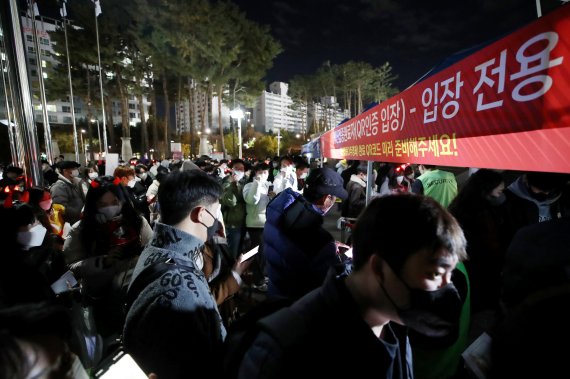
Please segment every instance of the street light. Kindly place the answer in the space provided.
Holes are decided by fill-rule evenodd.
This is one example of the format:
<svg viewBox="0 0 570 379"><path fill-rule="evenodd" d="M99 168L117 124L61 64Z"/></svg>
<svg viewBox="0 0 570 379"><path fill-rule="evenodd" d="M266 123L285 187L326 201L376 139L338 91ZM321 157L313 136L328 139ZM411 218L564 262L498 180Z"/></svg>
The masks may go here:
<svg viewBox="0 0 570 379"><path fill-rule="evenodd" d="M237 119L238 125L238 149L239 147L238 154L238 158L241 159L242 157L242 146L241 125L241 120L244 116L244 114L242 110L238 107L230 112L230 116L235 119Z"/></svg>

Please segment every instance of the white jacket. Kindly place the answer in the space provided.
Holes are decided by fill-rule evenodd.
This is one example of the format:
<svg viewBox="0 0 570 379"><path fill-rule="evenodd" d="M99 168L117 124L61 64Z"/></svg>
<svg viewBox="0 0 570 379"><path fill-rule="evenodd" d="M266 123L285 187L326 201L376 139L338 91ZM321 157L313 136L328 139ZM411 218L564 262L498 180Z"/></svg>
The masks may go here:
<svg viewBox="0 0 570 379"><path fill-rule="evenodd" d="M255 179L253 181L246 184L243 189L243 195L246 205L246 226L254 228L263 228L266 220L266 207L270 200L268 194L268 190L271 183L267 181L263 183Z"/></svg>

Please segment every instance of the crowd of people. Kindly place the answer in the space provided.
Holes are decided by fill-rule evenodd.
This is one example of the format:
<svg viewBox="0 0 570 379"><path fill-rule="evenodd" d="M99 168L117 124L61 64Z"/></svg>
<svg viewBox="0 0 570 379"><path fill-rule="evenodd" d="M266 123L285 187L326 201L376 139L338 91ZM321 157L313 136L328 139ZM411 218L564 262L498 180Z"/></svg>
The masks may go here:
<svg viewBox="0 0 570 379"><path fill-rule="evenodd" d="M494 337L492 377L501 377L511 359L523 314L536 314L535 306L551 306L568 295L569 278L564 269L570 262L567 240L570 209L569 179L566 174L527 172L510 183L499 170L478 169L462 184L453 173L432 166L339 160L336 166L310 163L302 156L286 156L255 160L214 160L206 155L193 160L121 161L110 176L103 160L83 166L59 156L54 163L41 161L44 186L29 188L22 168L5 166L0 181L0 215L4 261L0 268L0 378L25 378L40 369L58 378L92 375L104 360L120 348L131 354L145 372L161 379L186 378L196 374L209 377L274 378L297 375L362 377L374 372L385 378L463 378L463 350L483 331ZM347 246L323 226L324 217L337 203L341 216L357 221ZM236 326L251 317L258 333L251 335L237 360L227 355L237 349ZM244 313L234 301L245 287L266 300ZM341 355L345 363L331 364L329 357ZM258 252L245 261L241 255L253 249ZM372 189L372 200L366 205L366 194Z"/></svg>

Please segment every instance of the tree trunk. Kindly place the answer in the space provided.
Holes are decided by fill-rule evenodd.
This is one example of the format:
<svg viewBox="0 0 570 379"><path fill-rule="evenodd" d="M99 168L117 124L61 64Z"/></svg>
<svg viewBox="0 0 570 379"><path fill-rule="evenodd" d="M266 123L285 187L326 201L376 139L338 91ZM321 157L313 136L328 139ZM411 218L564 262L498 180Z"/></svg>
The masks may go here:
<svg viewBox="0 0 570 379"><path fill-rule="evenodd" d="M152 123L153 145L153 149L156 151L160 150L159 149L159 138L158 131L157 118L156 109L157 101L156 90L156 86L153 85L151 96L152 96L152 104L151 108L152 112Z"/></svg>
<svg viewBox="0 0 570 379"><path fill-rule="evenodd" d="M128 102L128 94L126 90L123 86L122 77L122 69L120 65L116 64L115 69L117 81L117 87L118 87L121 104L122 135L122 137L130 137L129 113Z"/></svg>
<svg viewBox="0 0 570 379"><path fill-rule="evenodd" d="M140 109L141 129L141 146L142 154L144 155L148 150L149 142L147 125L145 120L146 116L144 108L144 98L142 93L141 92L138 96L138 100Z"/></svg>
<svg viewBox="0 0 570 379"><path fill-rule="evenodd" d="M226 150L224 138L224 132L222 122L222 97L223 85L219 83L218 88L218 125L220 130L221 146L223 154L223 157L225 160L226 156Z"/></svg>
<svg viewBox="0 0 570 379"><path fill-rule="evenodd" d="M165 105L164 130L164 152L165 158L170 158L170 144L169 133L170 111L170 105L168 93L168 88L166 71L163 71L162 83L163 93Z"/></svg>
<svg viewBox="0 0 570 379"><path fill-rule="evenodd" d="M113 125L112 104L112 100L107 96L105 96L105 111L107 120L106 121L107 133L108 139L107 143L114 149L116 148L116 142L114 129Z"/></svg>
<svg viewBox="0 0 570 379"><path fill-rule="evenodd" d="M363 108L362 101L362 96L361 85L359 84L357 88L358 111L357 114L360 114L362 111L362 106Z"/></svg>

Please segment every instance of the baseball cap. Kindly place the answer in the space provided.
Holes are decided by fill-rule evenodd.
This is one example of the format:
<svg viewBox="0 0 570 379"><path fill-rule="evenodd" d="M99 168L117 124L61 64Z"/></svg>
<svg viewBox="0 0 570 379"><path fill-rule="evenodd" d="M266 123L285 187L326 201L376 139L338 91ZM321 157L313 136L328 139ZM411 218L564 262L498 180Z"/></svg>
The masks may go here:
<svg viewBox="0 0 570 379"><path fill-rule="evenodd" d="M305 182L305 193L316 199L325 195L332 195L345 201L348 196L348 192L343 187L344 183L340 174L333 170L327 167L312 169Z"/></svg>
<svg viewBox="0 0 570 379"><path fill-rule="evenodd" d="M81 165L78 163L74 161L63 161L58 164L58 168L61 170L66 169L70 169L79 168Z"/></svg>

